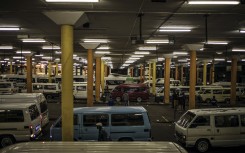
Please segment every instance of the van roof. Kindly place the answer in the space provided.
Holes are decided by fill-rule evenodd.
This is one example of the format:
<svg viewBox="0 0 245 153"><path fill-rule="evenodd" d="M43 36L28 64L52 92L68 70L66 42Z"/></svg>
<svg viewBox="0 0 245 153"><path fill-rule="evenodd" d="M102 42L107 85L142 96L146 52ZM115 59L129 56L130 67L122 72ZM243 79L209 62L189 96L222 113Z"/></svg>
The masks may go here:
<svg viewBox="0 0 245 153"><path fill-rule="evenodd" d="M235 107L231 108L213 108L197 109L193 109L188 111L195 113L194 114L201 115L210 114L208 115L219 114L232 114L239 113L237 114L243 113L244 115L245 111L245 107Z"/></svg>
<svg viewBox="0 0 245 153"><path fill-rule="evenodd" d="M73 152L71 153L92 152L98 152L113 153L118 152L123 153L127 152L128 153L139 153L137 152L146 153L150 153L148 152L155 153L161 152L168 153L186 153L188 152L177 144L172 142L163 142L165 141L159 142L115 142L109 141L111 142L33 142L17 143L2 149L2 152L9 153L21 153L19 152L32 153L35 149L35 153L43 153L47 152L58 153L68 153Z"/></svg>
<svg viewBox="0 0 245 153"><path fill-rule="evenodd" d="M0 103L0 109L13 109L22 108L26 108L32 105L36 105L34 102L32 103Z"/></svg>
<svg viewBox="0 0 245 153"><path fill-rule="evenodd" d="M43 93L16 93L12 94L4 94L0 95L0 98L14 98L23 99L30 98L43 97L44 96Z"/></svg>
<svg viewBox="0 0 245 153"><path fill-rule="evenodd" d="M147 85L143 84L121 84L116 87L149 87Z"/></svg>
<svg viewBox="0 0 245 153"><path fill-rule="evenodd" d="M146 112L146 109L144 107L140 106L111 106L113 107L106 106L103 106L99 107L82 107L74 108L74 113L81 113L79 112L86 113L93 113L104 112L117 113L121 112L125 113L142 112Z"/></svg>

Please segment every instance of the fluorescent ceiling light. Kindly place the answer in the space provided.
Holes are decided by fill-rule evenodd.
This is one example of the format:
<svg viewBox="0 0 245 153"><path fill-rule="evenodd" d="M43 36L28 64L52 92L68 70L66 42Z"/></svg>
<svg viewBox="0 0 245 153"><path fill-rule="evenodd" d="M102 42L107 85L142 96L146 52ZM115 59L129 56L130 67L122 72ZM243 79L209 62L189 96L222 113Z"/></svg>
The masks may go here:
<svg viewBox="0 0 245 153"><path fill-rule="evenodd" d="M215 52L218 54L223 54L223 52Z"/></svg>
<svg viewBox="0 0 245 153"><path fill-rule="evenodd" d="M187 59L179 59L178 62L187 62Z"/></svg>
<svg viewBox="0 0 245 153"><path fill-rule="evenodd" d="M240 33L245 33L245 30L239 30Z"/></svg>
<svg viewBox="0 0 245 153"><path fill-rule="evenodd" d="M107 60L111 60L111 57L103 57L100 59Z"/></svg>
<svg viewBox="0 0 245 153"><path fill-rule="evenodd" d="M0 27L0 30L3 31L17 31L21 29L18 27Z"/></svg>
<svg viewBox="0 0 245 153"><path fill-rule="evenodd" d="M216 58L213 60L218 61L225 61L225 59L221 58Z"/></svg>
<svg viewBox="0 0 245 153"><path fill-rule="evenodd" d="M166 59L164 58L160 58L159 56L158 61L164 61Z"/></svg>
<svg viewBox="0 0 245 153"><path fill-rule="evenodd" d="M227 60L227 63L231 63L231 60Z"/></svg>
<svg viewBox="0 0 245 153"><path fill-rule="evenodd" d="M142 54L145 55L150 53L148 52L144 51L146 52L140 51L136 51L135 54Z"/></svg>
<svg viewBox="0 0 245 153"><path fill-rule="evenodd" d="M219 45L227 45L229 43L225 41L209 41L205 44Z"/></svg>
<svg viewBox="0 0 245 153"><path fill-rule="evenodd" d="M13 49L13 46L0 46L0 49Z"/></svg>
<svg viewBox="0 0 245 153"><path fill-rule="evenodd" d="M129 64L124 64L121 66L125 67L131 65Z"/></svg>
<svg viewBox="0 0 245 153"><path fill-rule="evenodd" d="M54 46L50 45L52 46L42 46L42 49L45 49L43 50L48 49L59 49L57 50L61 49L60 46Z"/></svg>
<svg viewBox="0 0 245 153"><path fill-rule="evenodd" d="M47 42L43 39L35 38L31 39L22 39L22 42Z"/></svg>
<svg viewBox="0 0 245 153"><path fill-rule="evenodd" d="M134 63L136 61L134 60L129 60L125 61L126 64L130 63Z"/></svg>
<svg viewBox="0 0 245 153"><path fill-rule="evenodd" d="M108 46L101 46L96 49L101 50L107 50L111 48Z"/></svg>
<svg viewBox="0 0 245 153"><path fill-rule="evenodd" d="M110 54L110 52L108 51L95 51L95 54Z"/></svg>
<svg viewBox="0 0 245 153"><path fill-rule="evenodd" d="M237 52L245 52L245 49L234 48L233 50L232 48L232 51Z"/></svg>
<svg viewBox="0 0 245 153"><path fill-rule="evenodd" d="M22 54L20 53L24 54L28 54L32 52L30 51L16 51L17 54Z"/></svg>
<svg viewBox="0 0 245 153"><path fill-rule="evenodd" d="M150 51L154 50L157 50L156 46L143 46L139 47L139 50L152 50Z"/></svg>
<svg viewBox="0 0 245 153"><path fill-rule="evenodd" d="M209 0L211 1L188 1L188 4L201 5L209 4L214 5L236 5L240 3L239 1L219 1L215 0L217 1L213 1Z"/></svg>
<svg viewBox="0 0 245 153"><path fill-rule="evenodd" d="M131 57L144 57L144 55L131 55Z"/></svg>
<svg viewBox="0 0 245 153"><path fill-rule="evenodd" d="M140 59L140 57L130 57L129 60L136 60Z"/></svg>
<svg viewBox="0 0 245 153"><path fill-rule="evenodd" d="M109 41L105 39L84 39L83 42L86 43L108 43Z"/></svg>
<svg viewBox="0 0 245 153"><path fill-rule="evenodd" d="M124 69L126 67L122 66L121 65L120 69Z"/></svg>
<svg viewBox="0 0 245 153"><path fill-rule="evenodd" d="M24 59L26 57L20 56L14 56L13 59Z"/></svg>
<svg viewBox="0 0 245 153"><path fill-rule="evenodd" d="M52 57L47 56L43 56L42 59L51 60L52 60Z"/></svg>
<svg viewBox="0 0 245 153"><path fill-rule="evenodd" d="M245 59L240 60L243 61L245 61Z"/></svg>
<svg viewBox="0 0 245 153"><path fill-rule="evenodd" d="M189 53L185 52L173 52L173 55L187 55Z"/></svg>
<svg viewBox="0 0 245 153"><path fill-rule="evenodd" d="M158 44L169 43L169 40L146 40L145 43L152 44Z"/></svg>
<svg viewBox="0 0 245 153"><path fill-rule="evenodd" d="M99 0L46 0L46 2L99 2Z"/></svg>
<svg viewBox="0 0 245 153"><path fill-rule="evenodd" d="M159 29L160 32L189 32L192 30L188 29Z"/></svg>

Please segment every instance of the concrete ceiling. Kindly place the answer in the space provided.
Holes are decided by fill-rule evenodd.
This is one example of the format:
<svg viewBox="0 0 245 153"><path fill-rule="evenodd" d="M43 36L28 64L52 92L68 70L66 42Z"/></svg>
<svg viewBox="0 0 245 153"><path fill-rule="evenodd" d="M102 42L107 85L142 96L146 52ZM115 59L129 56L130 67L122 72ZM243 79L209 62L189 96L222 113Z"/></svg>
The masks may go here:
<svg viewBox="0 0 245 153"><path fill-rule="evenodd" d="M103 56L112 58L113 67L118 68L138 49L139 45L131 43L133 38L139 39L140 35L140 19L138 16L139 13L143 13L142 20L142 39L147 40L147 39L166 38L171 40L175 43L167 44L157 44L157 50L137 61L131 65L136 65L158 57L162 57L166 54L171 54L175 51L184 51L183 45L188 44L203 44L207 41L227 41L228 45L204 45L204 51L197 51L197 57L199 61L207 59L210 60L217 57L222 58L228 58L232 55L238 55L243 59L245 52L231 52L232 48L245 48L245 33L239 33L239 29L245 28L245 4L233 5L189 5L185 0L166 0L166 2L152 2L152 0L101 0L97 3L48 3L43 0L1 0L0 11L0 27L15 26L21 27L21 31L0 31L0 45L14 45L14 50L0 50L0 58L16 56L15 50L31 50L34 54L39 53L57 58L61 55L54 54L52 50L41 50L42 45L52 45L50 44L60 45L60 26L47 17L43 12L50 11L83 11L84 13L74 26L74 54L77 54L79 58L86 58L87 52L80 44L83 39L108 39L111 53ZM162 26L189 26L193 27L192 32L160 32L159 29ZM17 35L28 35L29 38L43 38L49 42L43 43L22 43ZM179 56L172 60L176 62L178 59L189 57ZM205 21L205 15L208 15L206 23ZM35 58L36 62L41 59ZM222 52L222 54L218 54L215 52Z"/></svg>

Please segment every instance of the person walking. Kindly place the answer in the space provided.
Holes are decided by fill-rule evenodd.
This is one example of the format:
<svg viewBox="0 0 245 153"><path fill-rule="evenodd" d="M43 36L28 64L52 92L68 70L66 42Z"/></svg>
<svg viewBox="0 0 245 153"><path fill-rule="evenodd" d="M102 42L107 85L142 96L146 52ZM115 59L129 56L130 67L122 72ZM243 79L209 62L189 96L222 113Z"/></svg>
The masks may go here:
<svg viewBox="0 0 245 153"><path fill-rule="evenodd" d="M97 125L96 126L99 131L98 132L98 141L107 141L108 139L108 135L104 128L103 129L102 124L103 123L99 122L95 124Z"/></svg>
<svg viewBox="0 0 245 153"><path fill-rule="evenodd" d="M114 106L114 101L112 97L110 97L110 100L108 102L108 106Z"/></svg>
<svg viewBox="0 0 245 153"><path fill-rule="evenodd" d="M124 105L127 106L129 105L129 96L127 92L125 90L123 96Z"/></svg>
<svg viewBox="0 0 245 153"><path fill-rule="evenodd" d="M186 96L184 92L180 93L182 94L181 102L182 106L182 110L185 110L186 100Z"/></svg>
<svg viewBox="0 0 245 153"><path fill-rule="evenodd" d="M210 102L212 105L212 106L216 106L217 108L218 104L217 106L217 101L214 95Z"/></svg>

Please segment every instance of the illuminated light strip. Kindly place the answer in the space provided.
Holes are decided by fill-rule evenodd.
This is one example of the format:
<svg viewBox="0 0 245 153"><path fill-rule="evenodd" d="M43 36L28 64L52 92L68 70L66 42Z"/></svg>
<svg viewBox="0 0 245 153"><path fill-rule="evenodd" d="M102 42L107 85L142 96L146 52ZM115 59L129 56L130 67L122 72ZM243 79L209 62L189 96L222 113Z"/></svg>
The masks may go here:
<svg viewBox="0 0 245 153"><path fill-rule="evenodd" d="M188 1L188 4L195 5L236 5L240 3L239 1Z"/></svg>

